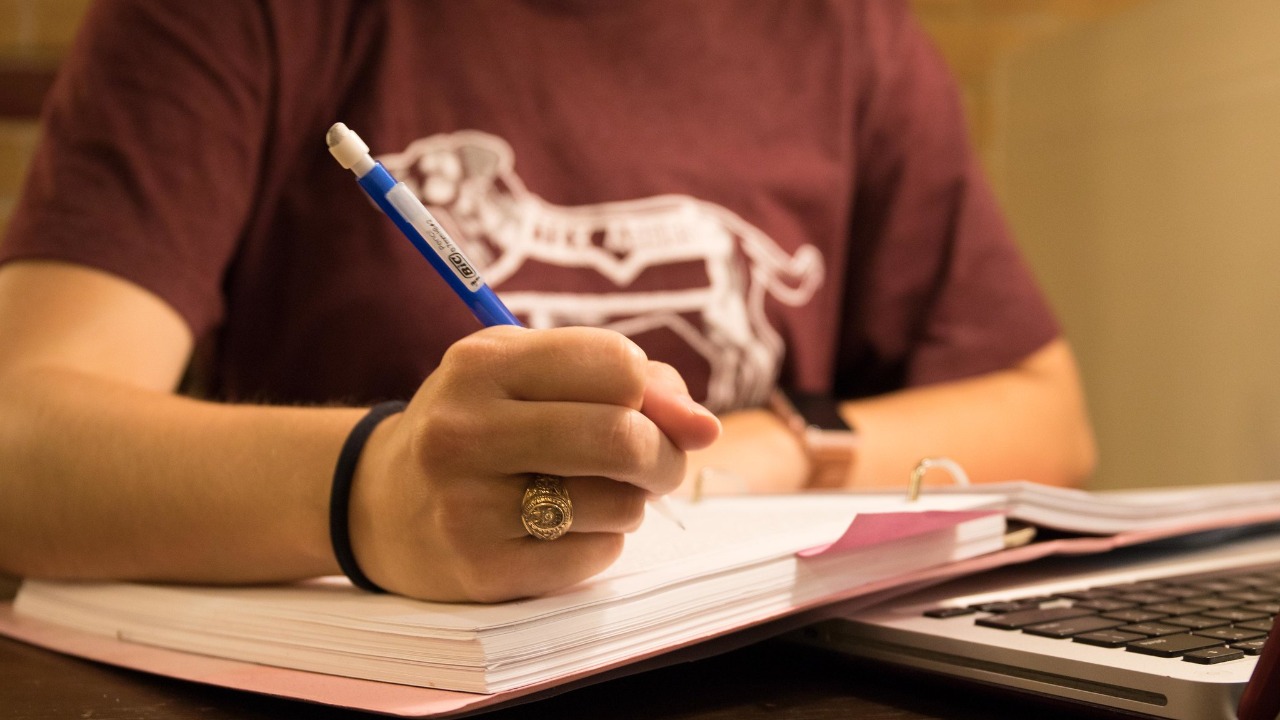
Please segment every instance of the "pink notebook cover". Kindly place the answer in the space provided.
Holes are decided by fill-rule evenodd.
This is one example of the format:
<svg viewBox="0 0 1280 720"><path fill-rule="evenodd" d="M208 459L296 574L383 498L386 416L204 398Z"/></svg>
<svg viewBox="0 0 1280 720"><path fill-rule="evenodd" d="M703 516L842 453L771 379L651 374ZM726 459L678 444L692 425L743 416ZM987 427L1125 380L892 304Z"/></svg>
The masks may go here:
<svg viewBox="0 0 1280 720"><path fill-rule="evenodd" d="M1112 536L1067 538L1043 541L913 573L824 596L806 604L719 635L525 687L493 694L474 694L383 683L252 664L134 644L16 616L11 602L0 604L0 633L55 651L149 673L223 687L404 717L455 717L557 694L574 688L657 667L728 651L826 618L840 616L901 594L959 576L1052 555L1078 555L1100 553L1117 548L1201 531L1280 520L1280 510L1270 509L1212 521L1123 533Z"/></svg>

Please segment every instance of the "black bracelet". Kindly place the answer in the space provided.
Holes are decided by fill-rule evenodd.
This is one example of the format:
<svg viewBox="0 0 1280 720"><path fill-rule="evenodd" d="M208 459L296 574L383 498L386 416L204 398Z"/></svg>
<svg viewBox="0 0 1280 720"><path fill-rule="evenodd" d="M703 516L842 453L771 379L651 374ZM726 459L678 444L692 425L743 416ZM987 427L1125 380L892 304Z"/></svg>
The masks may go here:
<svg viewBox="0 0 1280 720"><path fill-rule="evenodd" d="M404 410L408 404L403 401L388 401L373 406L365 416L358 421L349 434L340 452L334 471L330 502L329 526L331 542L336 559L342 571L356 587L372 592L386 592L365 575L358 565L351 545L349 531L349 515L350 493L355 471L363 448L376 426L387 417Z"/></svg>

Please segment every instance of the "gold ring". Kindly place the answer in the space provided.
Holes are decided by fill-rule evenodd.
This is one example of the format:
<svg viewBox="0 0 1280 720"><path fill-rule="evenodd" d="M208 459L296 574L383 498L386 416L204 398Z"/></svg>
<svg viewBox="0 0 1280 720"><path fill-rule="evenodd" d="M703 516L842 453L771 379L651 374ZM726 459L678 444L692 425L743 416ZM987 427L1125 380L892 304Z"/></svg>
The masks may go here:
<svg viewBox="0 0 1280 720"><path fill-rule="evenodd" d="M521 518L524 528L531 536L543 540L555 540L564 535L569 529L573 521L573 512L572 503L563 485L563 480L555 476L539 474L533 476L524 494L521 506Z"/></svg>

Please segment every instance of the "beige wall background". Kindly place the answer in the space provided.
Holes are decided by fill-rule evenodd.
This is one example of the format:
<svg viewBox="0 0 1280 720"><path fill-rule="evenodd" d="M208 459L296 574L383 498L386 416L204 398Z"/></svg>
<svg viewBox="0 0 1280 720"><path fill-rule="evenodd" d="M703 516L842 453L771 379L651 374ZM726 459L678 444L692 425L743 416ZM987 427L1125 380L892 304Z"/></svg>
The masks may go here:
<svg viewBox="0 0 1280 720"><path fill-rule="evenodd" d="M1272 0L1152 0L1102 21L1000 59L991 78L998 95L992 121L994 142L987 157L1013 224L1063 318L1081 359L1102 452L1099 486L1280 479L1280 4Z"/></svg>
<svg viewBox="0 0 1280 720"><path fill-rule="evenodd" d="M1095 488L1280 479L1280 154L1280 2L1258 0L912 0L912 6L950 63L964 92L973 137L1029 259L1062 317L1080 359L1103 458ZM0 76L54 66L74 33L88 0L0 0ZM32 117L0 116L0 228L7 221L39 129Z"/></svg>

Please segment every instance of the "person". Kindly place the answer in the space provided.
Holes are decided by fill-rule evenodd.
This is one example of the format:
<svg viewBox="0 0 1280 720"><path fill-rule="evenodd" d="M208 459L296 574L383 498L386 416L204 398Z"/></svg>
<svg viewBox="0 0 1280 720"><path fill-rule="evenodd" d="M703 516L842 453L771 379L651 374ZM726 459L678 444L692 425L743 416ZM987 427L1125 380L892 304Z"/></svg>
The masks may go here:
<svg viewBox="0 0 1280 720"><path fill-rule="evenodd" d="M1021 478L1060 485L1081 483L1095 457L1072 352L1013 244L968 146L955 86L903 2L842 0L767 2L512 0L162 3L114 0L93 5L45 105L42 139L0 253L0 571L22 576L239 583L284 581L343 571L331 522L340 521L351 559L371 585L421 599L495 601L554 591L609 565L653 496L671 493L712 468L744 491L804 489L812 468L804 445L767 406L775 387L836 397L859 439L847 486L899 485L920 456L947 454L979 481ZM324 136L342 120L431 208L525 327L483 328L325 151ZM539 541L522 526L521 501L540 477L560 478L574 517L563 538ZM370 405L399 398L408 407L363 424L364 444L349 439ZM351 461L346 512L333 513L335 462Z"/></svg>

